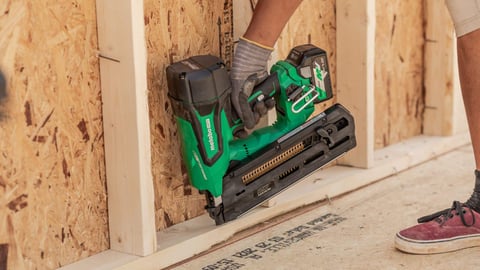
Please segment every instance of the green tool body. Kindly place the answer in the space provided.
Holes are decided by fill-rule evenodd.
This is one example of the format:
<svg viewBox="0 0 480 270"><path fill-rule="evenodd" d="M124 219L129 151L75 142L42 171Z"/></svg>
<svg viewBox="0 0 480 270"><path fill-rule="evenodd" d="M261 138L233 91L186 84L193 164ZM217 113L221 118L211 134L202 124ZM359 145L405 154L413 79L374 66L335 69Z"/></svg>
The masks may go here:
<svg viewBox="0 0 480 270"><path fill-rule="evenodd" d="M267 98L275 98L276 120L274 124L253 131L247 138L239 139L234 137L235 132L243 127L241 120L237 117L230 102L231 87L228 74L221 59L210 55L196 56L170 65L167 69L167 76L169 87L169 94L173 105L182 143L182 155L192 185L207 195L207 208L211 216L219 224L234 219L270 196L253 196L248 203L232 200L232 196L241 198L243 193L259 194L258 190L246 191L253 182L257 185L270 180L258 180L286 162L276 156L284 157L284 153L272 153L271 162L266 154L272 148L280 149L282 145L278 141L304 140L300 136L302 128L313 113L315 104L331 98L332 94L326 52L312 45L304 45L293 48L286 60L279 61L272 66L269 77L255 88L249 99L250 105ZM349 136L350 144L342 150L346 151L356 146L353 131L353 118L347 115L350 126ZM235 179L234 174L243 168L251 171ZM270 181L266 190L275 191L274 183ZM225 213L229 209L234 209L231 214ZM226 201L235 205L226 205ZM295 136L289 134L295 131ZM298 180L296 176L292 183ZM266 162L260 161L267 158Z"/></svg>

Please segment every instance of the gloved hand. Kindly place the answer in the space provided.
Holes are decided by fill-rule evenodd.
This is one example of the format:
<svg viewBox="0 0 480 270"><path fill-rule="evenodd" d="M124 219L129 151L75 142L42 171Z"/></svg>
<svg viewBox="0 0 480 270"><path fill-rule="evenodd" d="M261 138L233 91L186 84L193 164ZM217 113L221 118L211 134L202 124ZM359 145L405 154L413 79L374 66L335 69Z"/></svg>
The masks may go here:
<svg viewBox="0 0 480 270"><path fill-rule="evenodd" d="M267 61L273 49L243 38L241 38L238 43L236 48L230 73L232 84L232 90L231 101L238 115L241 119L247 129L252 129L258 122L261 116L265 115L269 109L274 107L275 103L273 98L268 98L262 101L257 101L253 109L249 106L248 98L251 94L254 87L268 77L267 66Z"/></svg>

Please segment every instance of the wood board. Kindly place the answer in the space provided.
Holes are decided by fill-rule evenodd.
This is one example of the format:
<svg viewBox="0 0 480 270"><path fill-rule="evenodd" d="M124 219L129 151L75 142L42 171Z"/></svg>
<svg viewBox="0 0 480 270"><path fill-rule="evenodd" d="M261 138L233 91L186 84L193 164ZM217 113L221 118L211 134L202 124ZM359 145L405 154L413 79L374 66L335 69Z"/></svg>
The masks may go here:
<svg viewBox="0 0 480 270"><path fill-rule="evenodd" d="M424 23L423 2L412 0L376 0L376 18L377 22L375 48L375 148L378 149L401 141L414 136L422 134L423 116L425 100L425 95L423 87L423 59L425 41L424 36Z"/></svg>
<svg viewBox="0 0 480 270"><path fill-rule="evenodd" d="M378 182L344 196L327 201L302 214L303 208L288 215L281 216L282 220L269 220L243 232L227 243L223 243L207 254L201 255L184 264L171 268L177 270L234 268L262 270L279 269L448 269L460 266L469 269L475 269L479 263L477 257L480 247L428 256L417 256L399 251L394 248L394 237L397 232L416 224L416 218L450 207L454 199L464 200L470 196L473 183L472 171L473 157L471 144Z"/></svg>
<svg viewBox="0 0 480 270"><path fill-rule="evenodd" d="M156 247L154 209L154 198L151 165L150 129L149 125L146 60L146 53L144 29L143 2L132 0L104 0L96 2L96 7L101 80L102 84L102 109L104 125L105 156L108 198L108 209L110 244L111 249L136 255L144 256L153 253Z"/></svg>
<svg viewBox="0 0 480 270"><path fill-rule="evenodd" d="M155 187L156 226L158 230L189 219L204 213L203 205L205 204L204 196L199 194L197 190L190 185L181 161L177 130L170 101L168 100L165 73L165 69L168 64L196 54L213 54L222 57L229 67L233 54L233 32L232 1L217 1L208 2L176 1L145 1L145 18L148 54L148 71L152 145L152 164ZM278 49L274 57L284 58L288 52L293 46L311 42L324 49L329 53L330 72L335 86L335 8L334 1L323 1L309 0L303 2L285 29L277 44ZM334 99L326 103L319 105L319 111L324 110L328 104L332 104ZM316 11L312 17L301 15L312 10ZM295 30L300 26L305 32L298 36ZM250 16L244 16L248 20Z"/></svg>
<svg viewBox="0 0 480 270"><path fill-rule="evenodd" d="M460 86L457 61L456 41L453 24L448 11L447 7L443 1L424 0L425 28L425 36L424 73L425 105L423 133L427 135L450 135L468 130L466 118Z"/></svg>
<svg viewBox="0 0 480 270"><path fill-rule="evenodd" d="M337 96L338 102L344 105L352 114L355 120L355 129L357 146L339 160L341 164L363 168L369 168L373 166L374 117L374 80L375 52L376 48L375 40L376 18L375 0L336 0L337 19L337 44L336 48L337 52Z"/></svg>
<svg viewBox="0 0 480 270"><path fill-rule="evenodd" d="M3 251L1 261L7 258L6 269L52 269L93 255L109 248L102 121L95 10L95 0L52 1L5 0L0 3L0 69L7 75L7 94L0 106L3 116L0 123L0 242Z"/></svg>
<svg viewBox="0 0 480 270"><path fill-rule="evenodd" d="M104 252L92 258L67 266L61 270L84 270L85 266L95 264L101 269L152 269L161 269L167 267L213 248L215 251L216 245L228 241L237 233L242 232L262 222L268 223L270 219L293 210L298 211L300 207L345 194L384 179L388 176L394 175L463 146L467 145L471 142L467 133L446 137L439 137L419 136L391 146L375 151L375 166L368 169L363 169L339 166L331 167L314 173L290 190L279 195L277 205L267 208L258 208L238 220L219 226L215 226L213 221L206 215L201 216L180 224L175 225L158 233L159 240L159 250L150 256L133 258L127 255L115 254L115 261L111 260L112 256L111 252ZM125 263L119 264L119 259Z"/></svg>
<svg viewBox="0 0 480 270"><path fill-rule="evenodd" d="M178 1L172 0L162 1L144 0L146 41L148 54L148 78L152 155L152 167L155 189L155 213L157 230L176 224L204 213L205 198L194 188L190 184L181 160L179 140L171 103L167 96L167 86L165 70L169 64L198 54L209 54L220 56L229 66L233 52L232 19L232 0L199 1L187 0Z"/></svg>

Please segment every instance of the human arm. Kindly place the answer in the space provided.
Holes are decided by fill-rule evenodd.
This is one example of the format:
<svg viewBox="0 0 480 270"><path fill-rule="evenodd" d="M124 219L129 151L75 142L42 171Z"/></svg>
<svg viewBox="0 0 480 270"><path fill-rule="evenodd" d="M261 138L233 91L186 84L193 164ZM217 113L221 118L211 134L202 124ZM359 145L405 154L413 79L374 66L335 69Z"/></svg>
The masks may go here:
<svg viewBox="0 0 480 270"><path fill-rule="evenodd" d="M274 102L272 98L257 102L253 111L248 102L248 98L251 94L254 86L264 80L268 75L266 70L268 59L278 38L289 19L301 2L301 0L260 0L255 8L254 13L246 32L238 43L234 56L231 73L232 85L232 103L237 113L244 123L246 128L251 129L257 124L260 117L266 113L268 109L274 106Z"/></svg>

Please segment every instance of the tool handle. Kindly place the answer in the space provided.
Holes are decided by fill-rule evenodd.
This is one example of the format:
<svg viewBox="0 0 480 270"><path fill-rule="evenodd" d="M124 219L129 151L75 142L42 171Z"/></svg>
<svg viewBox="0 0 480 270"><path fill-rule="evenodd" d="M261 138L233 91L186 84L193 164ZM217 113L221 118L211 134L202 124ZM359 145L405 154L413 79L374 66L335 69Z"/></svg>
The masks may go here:
<svg viewBox="0 0 480 270"><path fill-rule="evenodd" d="M253 89L252 93L248 99L249 104L252 110L254 110L256 104L270 98L273 98L280 90L280 84L277 73L275 72L270 74L266 79L259 84ZM233 106L230 114L233 120L232 132L238 136L237 132L243 130L244 126L241 120Z"/></svg>
<svg viewBox="0 0 480 270"><path fill-rule="evenodd" d="M260 102L273 97L280 91L280 85L277 73L272 73L262 82L255 87L250 96L248 100L252 110L257 102Z"/></svg>

